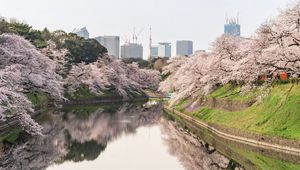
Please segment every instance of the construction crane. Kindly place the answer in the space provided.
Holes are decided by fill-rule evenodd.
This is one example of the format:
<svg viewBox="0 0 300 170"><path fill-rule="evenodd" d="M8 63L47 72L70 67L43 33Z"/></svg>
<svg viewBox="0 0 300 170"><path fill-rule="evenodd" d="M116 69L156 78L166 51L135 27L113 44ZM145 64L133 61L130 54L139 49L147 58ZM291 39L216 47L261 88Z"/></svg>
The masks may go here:
<svg viewBox="0 0 300 170"><path fill-rule="evenodd" d="M143 29L142 27L138 33L135 32L135 27L133 33L132 37L133 43L138 43L138 38L142 33L144 31L144 27Z"/></svg>

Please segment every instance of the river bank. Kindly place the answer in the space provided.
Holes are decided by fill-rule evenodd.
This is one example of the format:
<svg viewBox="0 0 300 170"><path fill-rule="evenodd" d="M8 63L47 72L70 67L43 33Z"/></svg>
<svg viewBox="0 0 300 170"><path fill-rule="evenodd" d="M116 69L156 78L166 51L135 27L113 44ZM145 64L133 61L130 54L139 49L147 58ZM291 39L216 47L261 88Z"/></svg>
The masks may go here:
<svg viewBox="0 0 300 170"><path fill-rule="evenodd" d="M269 138L275 138L279 140L294 140L298 145L300 137L300 116L299 112L300 108L300 85L293 83L288 83L286 84L277 84L262 88L260 87L253 89L245 93L241 92L241 86L236 86L228 85L219 88L207 96L191 97L183 100L173 107L177 109L177 110L207 123L223 129L223 131L229 131L239 136L242 134L246 134L252 138L261 138L261 140L268 140Z"/></svg>
<svg viewBox="0 0 300 170"><path fill-rule="evenodd" d="M287 170L291 170L300 169L300 154L292 154L288 152L277 151L269 148L259 147L232 140L229 138L225 138L222 136L213 132L205 127L197 125L196 120L192 120L192 121L187 118L182 117L172 111L166 111L165 114L171 117L171 119L177 122L189 132L202 141L203 145L213 151L217 151L229 159L233 162L237 162L237 164L241 165L245 169L262 169Z"/></svg>
<svg viewBox="0 0 300 170"><path fill-rule="evenodd" d="M234 130L230 129L226 129L219 126L212 125L196 119L184 113L178 111L165 105L164 108L167 111L177 115L193 124L195 125L193 126L198 126L204 128L217 135L220 137L237 142L249 145L263 148L268 149L272 149L277 151L284 152L297 155L300 155L300 141L275 138L268 137L262 136L264 135L258 136L250 135L246 133L241 133L237 134Z"/></svg>

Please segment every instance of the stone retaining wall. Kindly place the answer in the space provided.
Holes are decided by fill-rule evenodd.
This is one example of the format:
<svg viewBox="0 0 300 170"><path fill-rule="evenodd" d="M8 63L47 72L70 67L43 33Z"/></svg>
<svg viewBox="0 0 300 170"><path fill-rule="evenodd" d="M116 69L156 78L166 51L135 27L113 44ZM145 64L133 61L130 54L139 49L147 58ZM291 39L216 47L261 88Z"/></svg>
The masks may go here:
<svg viewBox="0 0 300 170"><path fill-rule="evenodd" d="M256 102L254 101L243 102L231 100L226 99L208 98L203 98L201 99L200 99L199 103L201 106L205 106L210 108L223 110L232 112L244 110L251 106Z"/></svg>

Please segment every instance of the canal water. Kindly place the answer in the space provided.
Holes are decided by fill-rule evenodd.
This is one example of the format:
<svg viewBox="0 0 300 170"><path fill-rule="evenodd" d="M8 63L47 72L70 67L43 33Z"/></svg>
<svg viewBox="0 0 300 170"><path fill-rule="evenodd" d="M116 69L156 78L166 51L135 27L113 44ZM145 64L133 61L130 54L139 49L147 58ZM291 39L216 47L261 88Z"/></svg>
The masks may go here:
<svg viewBox="0 0 300 170"><path fill-rule="evenodd" d="M0 169L36 169L59 170L100 170L178 170L227 169L300 169L300 157L296 155L290 155L287 153L277 153L273 151L264 150L235 143L217 137L206 130L198 128L176 116L163 111L163 107L161 103L153 102L145 103L126 103L99 105L71 106L53 110L46 114L42 114L37 117L37 121L44 126L43 132L45 136L33 137L22 133L16 143L6 143L2 144L3 151L0 160Z"/></svg>

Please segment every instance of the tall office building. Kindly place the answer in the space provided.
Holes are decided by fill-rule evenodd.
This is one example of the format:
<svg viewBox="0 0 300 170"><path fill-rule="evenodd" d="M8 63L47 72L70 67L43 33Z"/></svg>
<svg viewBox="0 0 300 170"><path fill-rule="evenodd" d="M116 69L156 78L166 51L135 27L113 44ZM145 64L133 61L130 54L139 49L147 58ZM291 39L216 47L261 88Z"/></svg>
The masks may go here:
<svg viewBox="0 0 300 170"><path fill-rule="evenodd" d="M158 48L158 57L169 57L170 59L171 55L171 43L163 42L164 43L159 43Z"/></svg>
<svg viewBox="0 0 300 170"><path fill-rule="evenodd" d="M107 48L108 52L108 54L117 57L115 58L119 58L120 44L120 37L118 36L100 36L95 38L100 44Z"/></svg>
<svg viewBox="0 0 300 170"><path fill-rule="evenodd" d="M193 42L191 41L181 40L183 41L177 41L176 44L176 52L177 56L182 56L189 55L193 54Z"/></svg>
<svg viewBox="0 0 300 170"><path fill-rule="evenodd" d="M89 37L89 33L86 27L82 27L84 28L78 28L80 29L75 28L72 32L72 33L77 34L77 35L86 39L90 38Z"/></svg>
<svg viewBox="0 0 300 170"><path fill-rule="evenodd" d="M158 46L151 46L150 49L150 58L157 58L158 56Z"/></svg>
<svg viewBox="0 0 300 170"><path fill-rule="evenodd" d="M141 44L133 43L127 43L122 46L121 47L121 56L122 60L124 58L139 58L143 59L143 46Z"/></svg>
<svg viewBox="0 0 300 170"><path fill-rule="evenodd" d="M235 19L228 19L226 20L226 24L224 26L224 33L227 34L235 36L240 36L241 34L241 27L239 23L239 19L237 18Z"/></svg>

